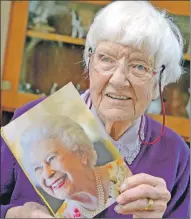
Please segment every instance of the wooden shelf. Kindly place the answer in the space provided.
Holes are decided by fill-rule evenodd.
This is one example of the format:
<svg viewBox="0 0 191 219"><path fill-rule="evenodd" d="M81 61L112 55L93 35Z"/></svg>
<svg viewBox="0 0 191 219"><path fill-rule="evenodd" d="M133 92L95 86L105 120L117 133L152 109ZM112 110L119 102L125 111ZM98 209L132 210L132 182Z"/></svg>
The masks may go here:
<svg viewBox="0 0 191 219"><path fill-rule="evenodd" d="M53 41L62 42L70 44L79 45L83 45L85 44L85 40L83 39L77 38L73 38L69 36L62 35L50 33L46 33L38 31L28 30L27 32L27 36L35 38L39 38L45 40Z"/></svg>
<svg viewBox="0 0 191 219"><path fill-rule="evenodd" d="M168 127L174 131L182 137L186 142L190 142L190 124L189 119L181 117L170 116L166 116L166 127ZM162 123L163 120L162 115L158 115L150 114L148 115L157 121L161 123Z"/></svg>
<svg viewBox="0 0 191 219"><path fill-rule="evenodd" d="M77 38L73 38L69 36L56 34L48 33L46 33L38 31L28 30L27 32L27 36L35 38L39 38L44 40L55 41L67 43L69 44L80 45L84 46L85 42L85 39ZM184 59L188 61L190 61L190 55L188 54L184 54Z"/></svg>
<svg viewBox="0 0 191 219"><path fill-rule="evenodd" d="M75 1L79 3L80 2L80 3L84 3L96 5L100 5L104 6L112 2L111 0L109 1L80 1L82 0L79 1Z"/></svg>
<svg viewBox="0 0 191 219"><path fill-rule="evenodd" d="M16 93L18 94L14 95L14 99L12 98L13 96L12 92L6 91L1 91L2 97L2 111L6 111L13 112L18 108L22 106L31 101L38 100L36 99L42 98L38 95L27 93ZM190 124L189 119L183 118L182 117L166 116L166 127L168 127L174 131L182 137L186 142L190 142ZM162 123L162 116L160 115L149 114L150 117L159 122ZM4 94L6 93L7 95Z"/></svg>
<svg viewBox="0 0 191 219"><path fill-rule="evenodd" d="M3 90L2 92L1 90L1 97L2 110L6 111L13 112L18 108L19 108L24 105L30 102L38 99L42 97L39 95L34 94L30 93L22 93L20 92L14 93L10 91Z"/></svg>
<svg viewBox="0 0 191 219"><path fill-rule="evenodd" d="M164 1L151 0L150 2L156 7L160 9L165 9L168 13L182 16L190 16L190 1L181 0L177 1L170 1L162 0Z"/></svg>
<svg viewBox="0 0 191 219"><path fill-rule="evenodd" d="M177 1L168 1L164 0L162 1L154 0L150 0L151 3L156 7L160 9L164 9L169 13L179 15L186 16L190 16L190 1L181 0ZM104 6L112 2L112 0L108 1L79 1L77 2L84 3L85 3L97 5L102 5Z"/></svg>
<svg viewBox="0 0 191 219"><path fill-rule="evenodd" d="M184 58L186 61L190 61L190 54L184 54Z"/></svg>

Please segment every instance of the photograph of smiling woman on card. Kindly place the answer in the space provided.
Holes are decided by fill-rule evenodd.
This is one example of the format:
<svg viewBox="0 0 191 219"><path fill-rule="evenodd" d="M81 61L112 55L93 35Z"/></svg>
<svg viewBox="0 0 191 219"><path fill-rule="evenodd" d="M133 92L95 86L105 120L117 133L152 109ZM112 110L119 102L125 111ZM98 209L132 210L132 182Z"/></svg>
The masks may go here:
<svg viewBox="0 0 191 219"><path fill-rule="evenodd" d="M92 218L116 202L116 198L119 196L122 183L132 174L124 160L120 154L104 132L102 127L86 105L71 82L19 117L1 129L1 133L7 144L35 190L55 218Z"/></svg>
<svg viewBox="0 0 191 219"><path fill-rule="evenodd" d="M105 209L106 207L115 202L115 198L119 195L120 191L119 189L121 184L130 174L130 172L127 167L121 159L118 159L101 166L96 166L97 160L97 154L93 144L89 139L83 128L69 117L57 115L48 115L41 118L37 121L31 124L23 133L20 137L20 144L25 155L23 158L23 163L26 169L32 168L31 172L35 175L37 181L42 189L51 196L55 198L63 201L62 204L57 212L57 216L76 217L92 217Z"/></svg>

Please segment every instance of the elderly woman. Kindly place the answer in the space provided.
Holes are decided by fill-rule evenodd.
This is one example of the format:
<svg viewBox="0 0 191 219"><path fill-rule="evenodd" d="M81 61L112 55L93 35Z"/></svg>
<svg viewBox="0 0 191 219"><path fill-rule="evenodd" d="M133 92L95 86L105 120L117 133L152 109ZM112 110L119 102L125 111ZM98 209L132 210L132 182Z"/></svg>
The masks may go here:
<svg viewBox="0 0 191 219"><path fill-rule="evenodd" d="M180 63L182 58L183 47L182 38L179 30L165 14L156 10L148 1L115 1L107 6L98 13L89 30L86 41L84 56L90 82L90 89L85 92L82 97L105 130L113 143L120 151L134 175L125 180L121 188L121 193L116 200L117 204L113 205L103 212L102 217L147 218L189 218L189 176L190 172L189 165L190 159L188 147L181 137L169 129L164 127L144 114L151 101L159 96L166 85L179 79L182 72ZM17 163L13 162L7 149L3 149L3 157L13 163L8 163L8 169L2 181L13 183L10 174L17 177L14 189L9 191L4 184L4 192L13 192L10 200L3 207L4 216L9 208L7 215L18 215L21 210L25 212L25 217L33 217L27 214L27 208L22 204L32 201L37 201L37 196L27 183L23 191L21 180L26 181L23 174L19 169ZM17 117L40 101L37 101L27 105L16 112ZM38 213L39 218L44 213L39 208Z"/></svg>
<svg viewBox="0 0 191 219"><path fill-rule="evenodd" d="M113 182L115 177L120 184L129 176L130 172L123 161L115 160L103 166L96 166L97 154L92 143L81 126L70 118L65 116L59 116L49 115L41 118L36 121L29 126L20 137L20 144L23 149L24 155L22 160L24 165L32 180L34 174L39 184L44 191L55 198L65 201L56 214L60 217L92 217L104 210L109 205L112 200L114 204L114 196L118 186L118 184ZM32 166L32 174L30 170Z"/></svg>

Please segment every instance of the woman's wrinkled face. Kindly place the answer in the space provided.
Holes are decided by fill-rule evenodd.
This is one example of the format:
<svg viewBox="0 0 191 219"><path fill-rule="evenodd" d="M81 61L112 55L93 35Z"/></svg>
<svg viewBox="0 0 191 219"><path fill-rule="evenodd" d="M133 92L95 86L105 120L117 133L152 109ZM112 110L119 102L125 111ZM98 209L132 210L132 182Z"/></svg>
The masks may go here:
<svg viewBox="0 0 191 219"><path fill-rule="evenodd" d="M147 54L142 51L134 49L131 47L107 41L101 41L98 45L94 54L92 55L89 67L90 81L90 91L92 102L101 118L105 120L115 121L122 120L134 120L144 113L150 103L155 96L155 91L156 79L152 75L152 71L154 63L152 59Z"/></svg>
<svg viewBox="0 0 191 219"><path fill-rule="evenodd" d="M84 169L81 156L77 153L70 151L66 148L61 140L57 139L49 139L40 141L33 145L30 152L30 160L38 181L41 187L49 194L58 199L65 200L63 199L69 198L76 193L79 192L80 184L80 177L83 177Z"/></svg>

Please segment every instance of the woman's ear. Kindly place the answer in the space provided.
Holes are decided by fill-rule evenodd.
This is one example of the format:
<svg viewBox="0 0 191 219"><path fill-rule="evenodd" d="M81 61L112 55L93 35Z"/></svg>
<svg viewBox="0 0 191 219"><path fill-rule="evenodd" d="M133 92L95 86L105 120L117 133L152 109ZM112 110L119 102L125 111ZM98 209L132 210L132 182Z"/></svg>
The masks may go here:
<svg viewBox="0 0 191 219"><path fill-rule="evenodd" d="M157 99L159 95L158 88L159 90L159 86L157 82L155 82L155 86L154 84L152 94L152 99L153 101Z"/></svg>
<svg viewBox="0 0 191 219"><path fill-rule="evenodd" d="M158 97L158 93L155 89L153 92L152 101L156 100Z"/></svg>
<svg viewBox="0 0 191 219"><path fill-rule="evenodd" d="M82 164L87 165L88 161L86 154L84 154L81 156L81 160Z"/></svg>

